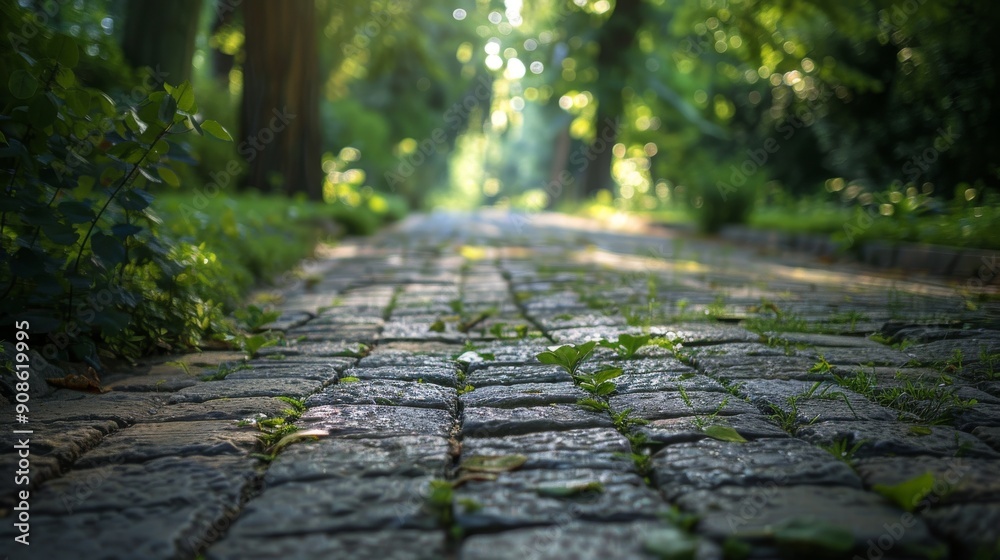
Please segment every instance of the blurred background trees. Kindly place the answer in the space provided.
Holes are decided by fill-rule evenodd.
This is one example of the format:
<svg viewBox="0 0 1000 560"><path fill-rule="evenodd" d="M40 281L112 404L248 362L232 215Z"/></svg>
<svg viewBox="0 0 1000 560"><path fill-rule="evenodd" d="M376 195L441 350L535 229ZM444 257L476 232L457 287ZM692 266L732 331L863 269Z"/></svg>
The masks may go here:
<svg viewBox="0 0 1000 560"><path fill-rule="evenodd" d="M195 344L209 336L234 345L239 331L224 319L254 286L293 266L333 229L365 234L413 209L499 207L536 211L544 208L610 214L642 212L656 220L692 223L709 233L731 224L830 234L852 248L857 240L916 241L1000 249L999 42L990 40L1000 16L1000 4L978 0L561 0L373 0L184 0L156 3L137 0L0 0L0 33L11 46L0 51L0 189L0 317L31 317L32 329L67 341L77 359L93 359L97 348L122 357ZM106 297L99 317L90 306L94 294Z"/></svg>
<svg viewBox="0 0 1000 560"><path fill-rule="evenodd" d="M803 200L844 210L873 207L879 215L933 215L954 207L990 207L998 187L998 43L986 40L1000 16L996 3L965 0L944 3L919 0L653 0L444 1L378 0L370 2L227 0L185 0L161 4L123 0L77 0L46 22L90 43L81 64L100 87L129 91L136 66L159 67L174 83L190 76L202 108L235 133L232 145L191 139L192 162L180 171L182 190L210 183L304 196L349 208L514 206L531 209L578 206L587 201L622 210L696 216L706 231L748 219L751 209ZM272 131L272 119L285 108L296 117ZM42 13L45 2L23 1L20 7Z"/></svg>

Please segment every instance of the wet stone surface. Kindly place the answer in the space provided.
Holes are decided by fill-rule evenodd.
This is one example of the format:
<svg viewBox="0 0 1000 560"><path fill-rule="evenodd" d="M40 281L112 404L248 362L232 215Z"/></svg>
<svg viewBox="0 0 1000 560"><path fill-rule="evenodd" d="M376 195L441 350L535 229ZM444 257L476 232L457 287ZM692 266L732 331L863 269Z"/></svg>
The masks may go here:
<svg viewBox="0 0 1000 560"><path fill-rule="evenodd" d="M984 557L996 556L1000 539L1000 503L992 503L986 504L974 503L972 504L954 505L931 509L922 515L933 531L949 541L953 548L954 558L973 558L977 555Z"/></svg>
<svg viewBox="0 0 1000 560"><path fill-rule="evenodd" d="M1000 330L982 328L1000 314L1000 301L966 294L935 278L888 276L849 262L834 266L792 253L766 255L673 231L610 230L595 222L541 212L515 215L487 212L409 217L374 237L342 240L302 266L315 282L295 281L267 299L286 338L249 361L235 349L150 358L100 374L110 392L91 394L49 387L41 377L65 375L61 369L37 370L31 380L31 553L15 547L10 560L45 558L187 560L358 558L405 560L722 559L748 546L749 558L959 559L997 557L1000 520ZM580 374L616 366L624 372L597 390L536 356L564 344L618 339L623 334L680 339L680 345L645 345L628 358L602 345L578 365ZM920 480L933 476L932 490L909 515L878 492ZM0 477L0 542L14 542L14 478ZM10 382L0 383L0 442L8 451L17 443ZM0 452L0 471L14 473L20 457Z"/></svg>
<svg viewBox="0 0 1000 560"><path fill-rule="evenodd" d="M770 410L769 406L775 406L788 413L796 412L801 423L832 421L891 421L897 417L897 413L870 401L858 394L831 383L823 383L817 387L814 382L790 380L745 380L739 386L739 392L749 398L751 402L763 410ZM794 406L789 400L794 400Z"/></svg>
<svg viewBox="0 0 1000 560"><path fill-rule="evenodd" d="M317 441L293 446L279 456L271 465L264 480L268 487L294 481L307 481L328 478L372 478L388 476L399 477L443 477L452 460L448 440L440 436L414 435L369 439L322 438Z"/></svg>
<svg viewBox="0 0 1000 560"><path fill-rule="evenodd" d="M322 387L324 383L320 381L288 377L268 379L225 379L218 381L207 382L183 389L173 394L169 399L170 404L189 402L202 402L214 399L229 398L274 396L289 396L301 399Z"/></svg>
<svg viewBox="0 0 1000 560"><path fill-rule="evenodd" d="M42 485L31 507L39 513L57 515L87 511L124 510L176 504L196 504L200 502L213 502L220 504L237 504L245 486L255 475L252 463L241 457L226 456L218 457L191 456L187 457L163 457L139 464L128 464L117 461L90 469L74 470L62 477L50 481Z"/></svg>
<svg viewBox="0 0 1000 560"><path fill-rule="evenodd" d="M462 431L466 436L477 437L491 437L510 436L543 431L611 427L611 422L606 414L592 412L576 405L557 404L546 406L523 407L511 409L487 407L469 407L463 413Z"/></svg>
<svg viewBox="0 0 1000 560"><path fill-rule="evenodd" d="M231 421L195 421L191 422L171 422L142 424L108 437L95 449L87 452L74 466L86 468L118 463L139 463L162 457L211 456L231 455L242 456L255 450L258 440L256 430L248 427L239 427Z"/></svg>
<svg viewBox="0 0 1000 560"><path fill-rule="evenodd" d="M897 485L930 472L933 476L935 481L929 501L933 500L934 505L975 502L1000 502L1000 462L980 458L915 456L917 457L881 457L858 460L854 467L866 485L870 487L877 484L889 486Z"/></svg>
<svg viewBox="0 0 1000 560"><path fill-rule="evenodd" d="M462 444L462 457L524 455L527 459L521 469L547 469L554 470L578 468L615 470L622 472L634 471L634 465L628 455L631 451L628 441L620 433L610 428L594 428L590 429L576 429L557 432L544 432L504 437L466 438Z"/></svg>
<svg viewBox="0 0 1000 560"><path fill-rule="evenodd" d="M797 439L780 438L738 443L707 439L696 442L670 445L653 456L653 476L656 484L670 501L697 490L710 490L725 486L756 486L769 485L788 486L802 484L841 486L860 488L861 482L849 466L833 457L830 453Z"/></svg>
<svg viewBox="0 0 1000 560"><path fill-rule="evenodd" d="M626 558L640 560L655 560L657 556L647 551L643 545L644 539L663 529L663 524L649 520L627 523L603 523L573 522L555 526L514 529L494 534L474 535L463 542L458 557L463 560L521 560L528 558L543 560L558 560L569 558L584 560L600 560L612 558Z"/></svg>
<svg viewBox="0 0 1000 560"><path fill-rule="evenodd" d="M457 367L454 363L437 366L409 365L395 366L360 367L344 371L341 377L355 377L362 380L383 380L431 383L447 387L457 387Z"/></svg>
<svg viewBox="0 0 1000 560"><path fill-rule="evenodd" d="M559 470L527 470L501 474L496 481L469 482L456 490L457 499L473 501L478 507L466 508L459 507L456 516L457 523L471 533L535 525L563 516L569 520L582 520L616 522L655 518L656 514L666 509L664 502L635 474L603 470L581 469ZM594 489L574 491L593 484ZM566 492L576 492L571 495L562 497Z"/></svg>
<svg viewBox="0 0 1000 560"><path fill-rule="evenodd" d="M514 408L541 406L558 403L571 404L588 395L569 381L556 383L527 383L512 385L496 385L479 387L467 393L461 395L460 399L464 407L479 407Z"/></svg>
<svg viewBox="0 0 1000 560"><path fill-rule="evenodd" d="M692 492L680 498L677 502L683 509L702 516L696 528L698 532L717 539L744 536L756 539L769 534L777 527L788 526L798 520L806 519L813 524L837 529L852 536L851 552L864 555L870 540L877 541L886 531L885 526L901 525L904 512L891 506L878 495L851 488L819 486L802 486L780 487L773 485L743 487L735 486ZM911 516L908 525L893 545L893 554L912 555L925 558L930 551L940 548L942 544L933 537L924 522Z"/></svg>
<svg viewBox="0 0 1000 560"><path fill-rule="evenodd" d="M554 366L529 365L525 366L493 366L474 370L467 377L467 382L476 387L491 385L510 385L530 383L549 383L572 382L572 378L563 370Z"/></svg>
<svg viewBox="0 0 1000 560"><path fill-rule="evenodd" d="M457 411L455 389L428 383L421 383L406 381L396 381L379 379L335 384L306 399L306 406L372 404L441 409L455 415Z"/></svg>
<svg viewBox="0 0 1000 560"><path fill-rule="evenodd" d="M703 419L700 427L698 418L692 417L671 418L651 421L645 425L640 426L636 429L655 443L669 444L701 440L709 437L702 428L713 425L723 425L734 429L742 437L748 440L767 438L786 438L790 435L769 419L759 414L748 413L729 416L720 416L711 420Z"/></svg>
<svg viewBox="0 0 1000 560"><path fill-rule="evenodd" d="M853 445L859 442L865 442L856 453L856 457L895 455L924 455L946 457L954 457L958 454L969 457L1000 458L999 454L974 436L945 426L914 426L896 422L822 422L801 428L798 434L801 438L818 445L830 445L839 440L843 440Z"/></svg>
<svg viewBox="0 0 1000 560"><path fill-rule="evenodd" d="M382 560L438 560L445 556L445 536L443 532L407 529L391 529L375 531L335 533L331 534L319 533L279 537L259 537L249 536L239 539L226 539L210 550L206 560L269 560L275 558L375 558Z"/></svg>
<svg viewBox="0 0 1000 560"><path fill-rule="evenodd" d="M233 539L290 536L321 532L371 531L382 529L421 529L430 530L435 527L435 520L423 507L430 477L382 477L378 478L334 478L303 482L290 482L266 489L262 495L249 503L229 532L226 539Z"/></svg>
<svg viewBox="0 0 1000 560"><path fill-rule="evenodd" d="M350 405L346 406L317 406L309 409L301 418L301 426L310 429L327 430L331 435L350 438L376 438L397 436L422 435L450 437L455 427L455 418L447 411L432 409L382 405Z"/></svg>
<svg viewBox="0 0 1000 560"><path fill-rule="evenodd" d="M648 392L652 393L659 392L676 392L680 386L690 392L725 392L725 387L717 381L703 375L691 372L671 373L658 372L656 373L632 374L626 373L615 380L618 394Z"/></svg>
<svg viewBox="0 0 1000 560"><path fill-rule="evenodd" d="M616 411L631 409L636 417L651 420L713 414L717 411L719 416L729 416L738 414L757 413L757 409L747 403L723 393L704 391L687 391L687 396L693 406L689 406L678 392L631 393L615 396L610 399L611 408ZM725 401L725 406L720 407Z"/></svg>

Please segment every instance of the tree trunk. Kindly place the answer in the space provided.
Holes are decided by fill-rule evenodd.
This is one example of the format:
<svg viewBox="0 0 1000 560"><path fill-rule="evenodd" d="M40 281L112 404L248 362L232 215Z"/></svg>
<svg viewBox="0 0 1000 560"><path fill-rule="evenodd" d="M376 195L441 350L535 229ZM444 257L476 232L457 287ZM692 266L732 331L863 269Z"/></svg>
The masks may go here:
<svg viewBox="0 0 1000 560"><path fill-rule="evenodd" d="M584 197L595 195L599 190L606 189L614 193L614 184L612 176L613 152L613 147L618 137L618 127L616 119L621 115L621 104L619 100L617 112L613 113L606 112L605 105L600 105L597 112L597 121L595 125L595 138L587 151L589 163L583 173L583 193Z"/></svg>
<svg viewBox="0 0 1000 560"><path fill-rule="evenodd" d="M230 76L230 72L233 68L235 64L235 56L224 52L219 48L213 48L211 51L211 71L214 78L228 87ZM216 14L209 32L210 37L215 35L225 26L233 24L237 11L237 7L230 5L230 0L217 0Z"/></svg>
<svg viewBox="0 0 1000 560"><path fill-rule="evenodd" d="M202 0L172 0L168 2L150 2L139 0L133 0L126 5L125 29L122 44L123 55L132 67L149 66L165 74L164 81L175 85L190 79L192 58L195 50L195 39L197 32Z"/></svg>
<svg viewBox="0 0 1000 560"><path fill-rule="evenodd" d="M241 153L249 162L249 171L245 185L266 192L277 190L282 184L285 194L305 193L310 200L322 200L321 145L319 106L319 70L315 23L315 0L246 0L243 5L246 38L245 51L243 98L241 114Z"/></svg>
<svg viewBox="0 0 1000 560"><path fill-rule="evenodd" d="M642 0L618 0L611 15L598 32L597 40L599 51L595 64L599 75L599 85L595 90L598 103L597 121L595 125L596 137L589 152L596 157L584 172L583 191L584 196L591 196L601 189L612 187L611 168L613 159L611 150L617 137L617 126L612 124L624 114L621 93L628 78L628 69L637 31L644 19Z"/></svg>

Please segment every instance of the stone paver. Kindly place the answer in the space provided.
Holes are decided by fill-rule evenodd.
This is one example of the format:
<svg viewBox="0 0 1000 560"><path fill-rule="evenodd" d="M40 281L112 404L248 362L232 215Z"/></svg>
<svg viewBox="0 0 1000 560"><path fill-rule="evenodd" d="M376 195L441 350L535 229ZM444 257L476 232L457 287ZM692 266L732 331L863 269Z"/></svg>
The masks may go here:
<svg viewBox="0 0 1000 560"><path fill-rule="evenodd" d="M239 351L219 351L160 358L103 375L109 393L87 394L44 386L37 371L31 392L31 547L16 545L14 477L0 477L0 558L148 559L381 558L392 560L644 559L737 557L745 547L751 558L1000 558L1000 332L995 325L1000 304L988 296L970 307L961 290L932 278L900 279L852 265L830 265L792 256L768 257L693 238L673 243L664 232L611 231L589 221L550 214L483 213L416 216L372 238L345 241L305 267L319 281L285 288L271 327L287 337L245 364ZM580 366L578 374L615 366L623 372L595 395L560 366L539 362L537 354L564 344L616 339L626 333L675 341L641 347L630 357L600 346ZM10 383L0 383L0 444L11 450L15 444ZM908 512L882 494L929 477L934 481ZM17 454L3 453L0 471L14 473Z"/></svg>

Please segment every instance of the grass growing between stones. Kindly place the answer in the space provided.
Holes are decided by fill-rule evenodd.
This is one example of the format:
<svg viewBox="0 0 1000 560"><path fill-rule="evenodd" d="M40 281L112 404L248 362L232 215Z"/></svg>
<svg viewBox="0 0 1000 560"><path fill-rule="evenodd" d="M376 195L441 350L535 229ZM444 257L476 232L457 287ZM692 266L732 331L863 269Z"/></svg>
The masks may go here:
<svg viewBox="0 0 1000 560"><path fill-rule="evenodd" d="M748 442L738 432L719 418L719 414L729 404L730 396L727 394L713 412L706 415L702 415L695 413L693 422L698 429L708 437L719 440L737 443L743 443ZM696 408L692 400L687 393L683 386L678 386L678 391L685 404L694 411Z"/></svg>
<svg viewBox="0 0 1000 560"><path fill-rule="evenodd" d="M900 386L888 387L879 387L875 373L860 369L852 376L840 376L835 374L834 378L839 385L862 395L876 403L899 412L898 420L933 425L940 425L949 423L959 414L973 407L978 401L974 399L963 399L957 396L957 388L951 387L948 379L942 377L939 384L930 384L923 381L905 380Z"/></svg>
<svg viewBox="0 0 1000 560"><path fill-rule="evenodd" d="M225 362L220 364L219 364L215 372L201 377L201 381L220 381L226 378L230 374L242 370L251 369L252 366L245 362L234 365Z"/></svg>
<svg viewBox="0 0 1000 560"><path fill-rule="evenodd" d="M301 431L293 423L299 419L306 409L304 401L289 396L278 396L277 399L288 404L289 408L284 409L279 417L258 419L252 424L261 432L258 437L263 452L252 455L267 462L273 461L281 450L294 442L318 438L328 434L323 430L305 430ZM240 425L248 425L250 422L241 422Z"/></svg>
<svg viewBox="0 0 1000 560"><path fill-rule="evenodd" d="M618 389L614 380L622 374L622 368L609 366L592 373L580 372L581 365L592 353L596 345L609 348L615 351L621 359L632 359L640 347L653 343L648 335L637 336L622 334L614 341L609 340L591 341L575 345L567 345L536 355L540 362L558 365L570 374L578 387L591 394L576 403L594 412L609 414L615 429L627 439L631 448L630 458L637 472L647 485L651 485L652 459L646 435L634 430L635 426L647 424L647 420L633 416L633 410L629 408L616 412L611 409L608 399ZM643 539L643 549L659 557L668 560L694 560L700 541L692 532L698 517L681 513L675 506L661 518L668 524L646 535ZM597 481L538 489L539 495L562 498L604 491L603 485ZM673 349L680 349L679 340L661 339Z"/></svg>
<svg viewBox="0 0 1000 560"><path fill-rule="evenodd" d="M841 438L828 445L820 445L820 447L828 452L836 458L854 469L854 456L859 449L868 443L868 440L861 440L851 445L849 438Z"/></svg>

